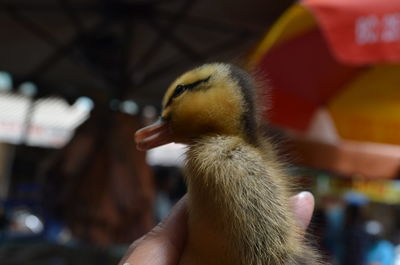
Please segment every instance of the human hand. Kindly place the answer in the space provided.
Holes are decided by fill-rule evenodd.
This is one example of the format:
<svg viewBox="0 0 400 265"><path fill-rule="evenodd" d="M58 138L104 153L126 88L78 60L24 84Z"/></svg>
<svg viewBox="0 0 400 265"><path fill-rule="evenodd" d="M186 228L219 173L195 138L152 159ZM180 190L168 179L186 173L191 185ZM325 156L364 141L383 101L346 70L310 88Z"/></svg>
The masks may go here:
<svg viewBox="0 0 400 265"><path fill-rule="evenodd" d="M171 211L170 215L148 233L141 238L135 241L129 248L123 259L121 260L120 265L176 265L178 264L185 245L187 230L186 196L184 196L174 207ZM300 226L305 231L311 219L314 207L314 198L312 194L308 192L302 192L291 198L294 215Z"/></svg>

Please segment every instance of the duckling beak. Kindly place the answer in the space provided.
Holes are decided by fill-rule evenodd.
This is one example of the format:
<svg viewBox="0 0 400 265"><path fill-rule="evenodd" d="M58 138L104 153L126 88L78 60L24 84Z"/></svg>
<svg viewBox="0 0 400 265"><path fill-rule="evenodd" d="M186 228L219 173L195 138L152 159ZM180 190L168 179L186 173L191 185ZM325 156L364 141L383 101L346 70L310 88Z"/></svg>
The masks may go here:
<svg viewBox="0 0 400 265"><path fill-rule="evenodd" d="M154 123L146 127L139 130L135 133L135 140L137 149L143 151L151 149L162 145L167 144L172 142L172 135L171 130L167 121L160 119Z"/></svg>

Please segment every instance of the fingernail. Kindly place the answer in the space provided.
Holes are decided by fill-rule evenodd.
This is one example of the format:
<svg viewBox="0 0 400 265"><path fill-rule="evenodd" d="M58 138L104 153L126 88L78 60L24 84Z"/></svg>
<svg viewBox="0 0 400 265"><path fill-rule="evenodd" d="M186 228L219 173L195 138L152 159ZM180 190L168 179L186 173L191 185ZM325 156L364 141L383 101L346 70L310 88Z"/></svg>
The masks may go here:
<svg viewBox="0 0 400 265"><path fill-rule="evenodd" d="M309 197L310 195L313 196L311 195L313 194L308 191L304 191L300 192L297 196L300 198Z"/></svg>

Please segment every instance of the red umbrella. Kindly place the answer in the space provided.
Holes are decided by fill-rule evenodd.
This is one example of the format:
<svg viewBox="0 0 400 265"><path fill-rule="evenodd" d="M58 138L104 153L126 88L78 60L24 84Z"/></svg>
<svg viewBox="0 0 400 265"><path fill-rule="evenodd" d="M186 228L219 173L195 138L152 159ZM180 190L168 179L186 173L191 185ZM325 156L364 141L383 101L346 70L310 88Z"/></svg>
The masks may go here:
<svg viewBox="0 0 400 265"><path fill-rule="evenodd" d="M370 177L394 177L400 169L400 147L386 144L400 144L400 135L394 134L395 128L400 128L400 90L395 88L400 87L400 1L390 0L345 1L323 0L305 0L287 11L266 36L252 57L251 63L265 72L273 87L272 96L273 107L268 116L272 123L299 133L308 139L300 144L304 159L309 164L330 169L334 169L346 174L360 174ZM309 139L310 134L316 135L315 128L321 128L325 130L333 128L329 142L317 142L313 139ZM379 142L373 145L348 140ZM378 164L370 161L380 161L386 165Z"/></svg>

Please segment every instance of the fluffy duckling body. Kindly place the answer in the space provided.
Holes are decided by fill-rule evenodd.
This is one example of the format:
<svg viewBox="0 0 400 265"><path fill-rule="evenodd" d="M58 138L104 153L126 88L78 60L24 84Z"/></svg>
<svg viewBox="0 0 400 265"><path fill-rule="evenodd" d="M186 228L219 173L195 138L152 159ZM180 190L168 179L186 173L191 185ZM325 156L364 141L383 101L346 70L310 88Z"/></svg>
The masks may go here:
<svg viewBox="0 0 400 265"><path fill-rule="evenodd" d="M258 130L259 125L255 95L255 85L247 73L233 65L216 63L201 66L182 75L168 88L163 101L162 121L138 131L136 135L136 140L139 148L144 150L170 142L179 142L188 144L185 173L188 190L188 241L179 265L312 265L320 264L317 253L304 242L304 236L294 219L289 200L291 195L288 183L282 166L277 159L272 145L262 137Z"/></svg>

